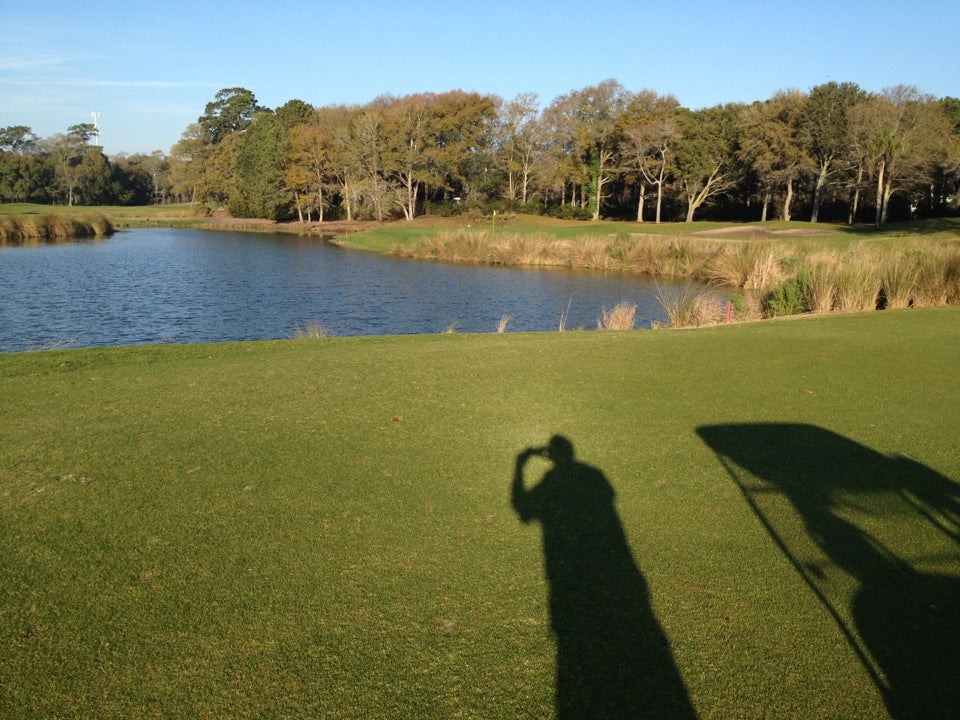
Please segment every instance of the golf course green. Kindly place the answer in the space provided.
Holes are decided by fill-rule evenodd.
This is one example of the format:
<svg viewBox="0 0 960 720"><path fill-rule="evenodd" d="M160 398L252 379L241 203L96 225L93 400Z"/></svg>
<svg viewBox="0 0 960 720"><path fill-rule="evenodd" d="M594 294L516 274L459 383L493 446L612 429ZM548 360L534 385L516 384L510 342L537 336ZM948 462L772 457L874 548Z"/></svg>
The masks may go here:
<svg viewBox="0 0 960 720"><path fill-rule="evenodd" d="M688 330L340 338L0 354L0 717L101 717L548 718L585 707L603 708L607 717L804 718L949 717L960 705L957 687L960 568L960 307L813 316Z"/></svg>

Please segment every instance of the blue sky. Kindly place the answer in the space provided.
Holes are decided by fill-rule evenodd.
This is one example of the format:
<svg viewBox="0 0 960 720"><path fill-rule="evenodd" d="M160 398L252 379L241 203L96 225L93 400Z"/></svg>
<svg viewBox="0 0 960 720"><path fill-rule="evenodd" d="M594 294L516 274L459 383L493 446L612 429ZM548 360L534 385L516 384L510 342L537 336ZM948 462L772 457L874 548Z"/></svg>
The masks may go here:
<svg viewBox="0 0 960 720"><path fill-rule="evenodd" d="M262 105L275 108L294 98L316 105L368 102L379 95L460 89L511 98L522 92L537 92L543 105L564 93L613 78L630 90L650 89L675 95L684 106L698 108L722 102L764 100L783 88L808 89L826 81L851 81L872 92L905 82L935 96L960 96L960 3L956 0L779 3L748 0L661 2L534 2L490 0L475 2L340 0L265 2L142 2L138 0L81 3L36 1L5 4L0 32L0 127L24 124L43 137L65 131L68 126L92 121L91 112L98 111L106 153L167 151L220 88L242 86L252 91Z"/></svg>

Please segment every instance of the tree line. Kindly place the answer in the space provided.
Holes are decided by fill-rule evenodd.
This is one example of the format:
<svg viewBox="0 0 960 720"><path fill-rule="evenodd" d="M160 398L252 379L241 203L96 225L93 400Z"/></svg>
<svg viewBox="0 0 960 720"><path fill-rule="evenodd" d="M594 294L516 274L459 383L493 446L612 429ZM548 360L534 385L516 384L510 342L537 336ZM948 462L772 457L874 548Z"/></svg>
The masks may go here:
<svg viewBox="0 0 960 720"><path fill-rule="evenodd" d="M415 218L418 214L511 210L587 219L614 218L647 221L710 219L742 220L797 219L882 223L890 217L939 216L957 212L960 195L960 99L931 97L910 86L897 86L872 94L851 83L828 82L806 91L788 90L752 104L731 103L695 110L683 107L674 96L646 90L631 92L613 79L559 96L542 109L536 94L521 94L511 100L460 90L378 98L364 105L315 107L295 99L273 110L260 106L253 92L241 87L221 89L165 157L158 153L106 161L117 177L109 187L118 195L134 175L154 183L136 196L149 202L187 200L212 212L223 207L235 216L291 220ZM93 167L106 160L97 149L82 145L76 125L67 135L35 144L42 152L32 152L9 143L10 127L0 137L0 165L47 159L49 197L90 202L102 184L92 188ZM8 173L0 168L0 197L7 198Z"/></svg>
<svg viewBox="0 0 960 720"><path fill-rule="evenodd" d="M0 202L28 202L73 205L141 205L165 203L176 199L171 193L168 158L159 150L149 154L118 155L108 159L100 146L91 143L95 130L94 125L85 123L69 127L66 132L40 139L29 127L23 125L0 128Z"/></svg>

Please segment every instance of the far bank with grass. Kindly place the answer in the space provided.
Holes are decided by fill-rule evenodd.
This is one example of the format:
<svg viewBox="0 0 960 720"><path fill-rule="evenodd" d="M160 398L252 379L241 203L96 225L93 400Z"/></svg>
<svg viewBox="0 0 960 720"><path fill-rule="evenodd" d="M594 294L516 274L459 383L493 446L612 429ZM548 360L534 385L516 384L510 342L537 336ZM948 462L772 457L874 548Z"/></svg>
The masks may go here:
<svg viewBox="0 0 960 720"><path fill-rule="evenodd" d="M950 305L960 304L960 218L887 224L882 230L843 226L819 226L808 223L698 224L692 233L688 224L580 223L508 217L461 224L457 227L383 227L337 239L346 246L441 262L592 270L688 280L719 287L732 294L730 313L698 294L667 298L669 304L683 306L681 314L669 313L673 325L683 324L686 315L697 319L688 324L709 324L731 319L747 320L788 315ZM692 301L701 309L690 313Z"/></svg>
<svg viewBox="0 0 960 720"><path fill-rule="evenodd" d="M77 239L104 237L111 235L114 231L114 226L106 216L98 213L89 213L81 215L64 213L49 213L42 215L0 214L0 244L25 244L41 242L58 242Z"/></svg>

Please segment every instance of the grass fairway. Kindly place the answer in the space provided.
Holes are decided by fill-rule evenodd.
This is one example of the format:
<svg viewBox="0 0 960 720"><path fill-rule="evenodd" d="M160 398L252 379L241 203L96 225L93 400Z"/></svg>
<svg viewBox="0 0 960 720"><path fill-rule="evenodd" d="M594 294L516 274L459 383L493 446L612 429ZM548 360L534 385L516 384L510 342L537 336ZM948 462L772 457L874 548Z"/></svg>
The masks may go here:
<svg viewBox="0 0 960 720"><path fill-rule="evenodd" d="M572 442L577 458L602 472L616 493L616 511L648 598L638 600L647 639L667 639L667 658L641 640L627 649L649 679L680 675L684 697L650 696L652 716L675 717L669 708L690 702L700 718L955 717L960 517L960 308L807 318L691 331L452 335L98 349L0 356L0 717L119 717L546 718L554 715L555 653L547 597L583 618L590 595L560 598L545 578L540 526L521 523L511 507L510 487L516 453L560 433ZM526 467L532 485L550 464L536 457ZM595 666L614 673L613 658L597 656ZM637 633L625 614L623 638Z"/></svg>

